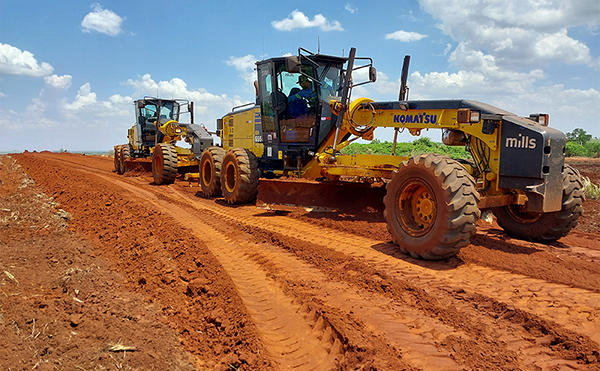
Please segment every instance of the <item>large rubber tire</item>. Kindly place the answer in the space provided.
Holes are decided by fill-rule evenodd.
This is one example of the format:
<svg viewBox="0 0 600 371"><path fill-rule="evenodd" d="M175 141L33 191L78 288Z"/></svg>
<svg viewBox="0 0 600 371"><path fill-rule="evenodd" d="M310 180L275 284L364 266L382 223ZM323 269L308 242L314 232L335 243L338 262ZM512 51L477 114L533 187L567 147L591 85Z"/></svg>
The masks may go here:
<svg viewBox="0 0 600 371"><path fill-rule="evenodd" d="M178 172L177 169L177 153L174 145L167 143L160 143L155 146L152 158L152 168L154 180L154 183L158 185L165 184L170 184L174 182Z"/></svg>
<svg viewBox="0 0 600 371"><path fill-rule="evenodd" d="M120 146L119 167L119 174L123 174L129 170L126 166L125 161L129 159L131 156L130 144L126 144Z"/></svg>
<svg viewBox="0 0 600 371"><path fill-rule="evenodd" d="M199 169L200 179L199 178L201 189L205 195L211 197L216 197L222 195L221 186L221 168L224 156L226 152L222 147L209 147L203 151L200 161Z"/></svg>
<svg viewBox="0 0 600 371"><path fill-rule="evenodd" d="M259 179L259 174L257 162L255 155L247 149L235 148L227 151L224 156L221 171L221 186L222 194L228 203L233 204L246 203L255 199L258 191Z"/></svg>
<svg viewBox="0 0 600 371"><path fill-rule="evenodd" d="M114 148L114 171L118 173L119 174L121 174L120 169L120 154L122 146L123 145L116 145Z"/></svg>
<svg viewBox="0 0 600 371"><path fill-rule="evenodd" d="M578 219L583 213L583 203L585 199L582 182L571 167L567 165L564 170L563 177L562 207L560 211L548 213L539 213L523 211L518 205L510 205L493 209L493 212L497 219L498 224L511 236L519 239L544 243L553 242L567 235L577 224Z"/></svg>
<svg viewBox="0 0 600 371"><path fill-rule="evenodd" d="M470 237L476 233L476 221L480 218L481 212L477 206L480 196L476 189L474 180L458 162L445 156L429 154L412 157L401 164L388 184L384 201L385 209L383 214L394 243L398 245L402 252L409 253L412 257L436 260L447 258L457 254L461 248L469 244Z"/></svg>

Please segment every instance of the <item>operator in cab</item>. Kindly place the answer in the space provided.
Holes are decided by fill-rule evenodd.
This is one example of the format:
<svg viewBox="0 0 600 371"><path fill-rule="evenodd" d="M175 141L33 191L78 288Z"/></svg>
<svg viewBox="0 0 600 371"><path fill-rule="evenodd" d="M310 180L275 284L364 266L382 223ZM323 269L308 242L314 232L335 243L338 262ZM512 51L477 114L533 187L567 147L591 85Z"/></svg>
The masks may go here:
<svg viewBox="0 0 600 371"><path fill-rule="evenodd" d="M298 79L298 83L302 89L295 88L291 90L288 99L288 111L291 117L299 117L304 116L309 114L309 108L308 104L311 99L316 97L316 93L312 87L312 82L306 76L300 75Z"/></svg>

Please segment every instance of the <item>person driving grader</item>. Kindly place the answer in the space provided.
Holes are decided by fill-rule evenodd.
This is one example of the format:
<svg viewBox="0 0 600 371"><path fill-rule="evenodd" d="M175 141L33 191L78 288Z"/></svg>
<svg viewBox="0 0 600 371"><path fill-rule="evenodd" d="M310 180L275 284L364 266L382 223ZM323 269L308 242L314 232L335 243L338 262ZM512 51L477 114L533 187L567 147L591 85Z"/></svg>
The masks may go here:
<svg viewBox="0 0 600 371"><path fill-rule="evenodd" d="M303 75L300 75L297 82L302 89L294 88L290 91L288 99L288 115L293 118L304 116L308 115L309 109L310 100L316 98L316 93L312 87L312 83L309 78Z"/></svg>

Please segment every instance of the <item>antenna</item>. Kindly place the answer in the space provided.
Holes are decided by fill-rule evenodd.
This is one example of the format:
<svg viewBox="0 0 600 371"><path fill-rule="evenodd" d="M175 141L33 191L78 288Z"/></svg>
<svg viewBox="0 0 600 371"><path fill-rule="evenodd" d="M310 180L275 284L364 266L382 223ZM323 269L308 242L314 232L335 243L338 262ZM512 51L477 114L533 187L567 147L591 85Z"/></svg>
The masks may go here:
<svg viewBox="0 0 600 371"><path fill-rule="evenodd" d="M318 35L318 54L320 54L320 38Z"/></svg>

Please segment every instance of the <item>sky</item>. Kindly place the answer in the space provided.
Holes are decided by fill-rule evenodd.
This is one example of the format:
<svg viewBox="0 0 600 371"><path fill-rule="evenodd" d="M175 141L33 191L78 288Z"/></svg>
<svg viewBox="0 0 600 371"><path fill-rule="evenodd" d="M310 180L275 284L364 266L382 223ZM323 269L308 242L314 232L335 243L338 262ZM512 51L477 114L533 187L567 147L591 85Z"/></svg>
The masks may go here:
<svg viewBox="0 0 600 371"><path fill-rule="evenodd" d="M23 0L1 0L0 5L0 152L32 150L107 151L127 141L127 129L134 124L134 100L147 96L192 100L195 105L195 120L214 132L217 120L235 107L254 100L255 61L298 53L298 47L325 54L347 56L350 48L355 47L359 57L371 57L378 72L378 82L353 89L352 99L366 97L379 101L397 100L403 57L410 54L409 99L475 99L523 116L535 113L550 114L549 125L566 133L580 127L597 138L600 133L600 0L422 0L355 2L332 0L299 2L204 0L141 1ZM393 130L380 128L375 131L376 139L392 141ZM422 134L441 142L441 133L431 130ZM417 139L404 132L399 140L410 141Z"/></svg>

